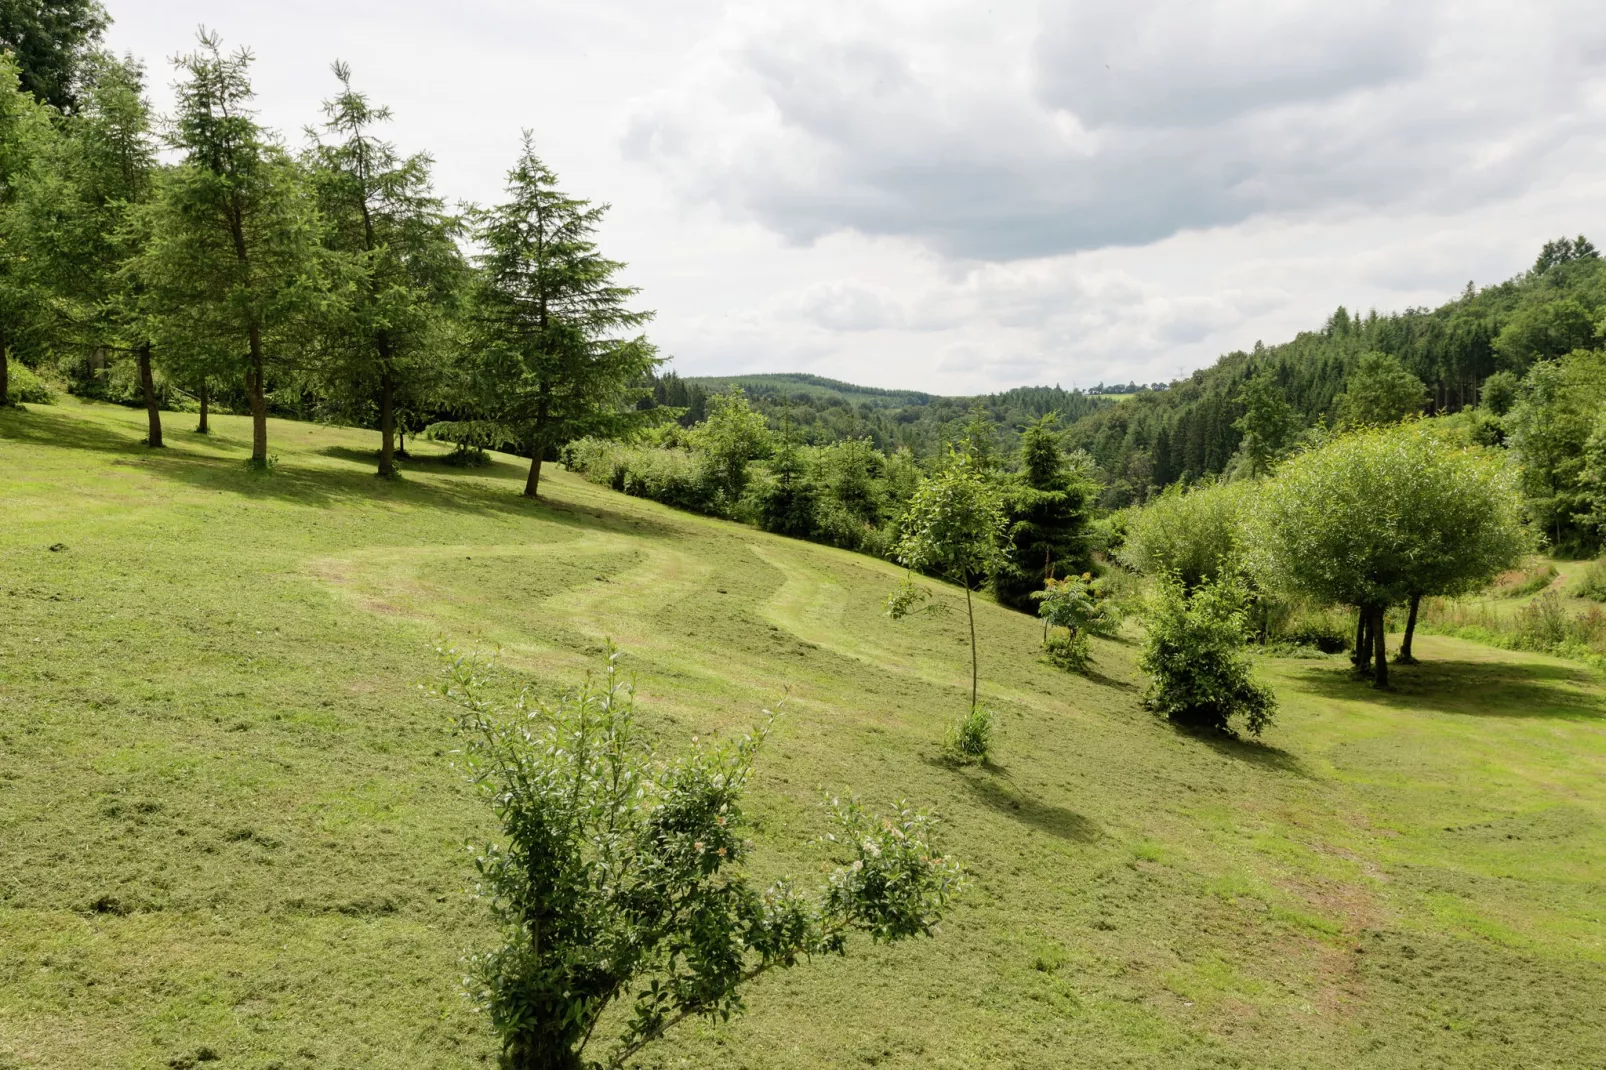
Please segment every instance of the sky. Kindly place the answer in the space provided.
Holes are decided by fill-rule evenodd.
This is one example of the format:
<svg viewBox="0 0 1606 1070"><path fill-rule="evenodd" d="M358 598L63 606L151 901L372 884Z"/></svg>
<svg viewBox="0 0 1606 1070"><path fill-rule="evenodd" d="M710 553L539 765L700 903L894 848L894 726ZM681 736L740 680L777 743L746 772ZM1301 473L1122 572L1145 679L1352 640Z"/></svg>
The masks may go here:
<svg viewBox="0 0 1606 1070"><path fill-rule="evenodd" d="M1584 233L1606 246L1606 3L1568 0L1345 0L1148 0L1130 3L949 3L944 0L674 0L463 0L447 5L417 0L110 0L110 46L144 58L158 108L169 106L173 55L191 49L199 24L252 51L260 119L300 147L335 85L329 63L348 61L357 87L395 112L389 135L403 150L432 153L439 192L455 200L495 203L526 128L569 193L612 205L599 240L656 315L648 333L682 375L801 371L869 385L965 395L1024 385L1171 381L1230 352L1318 327L1340 303L1357 312L1433 305L1524 271L1547 238Z"/></svg>

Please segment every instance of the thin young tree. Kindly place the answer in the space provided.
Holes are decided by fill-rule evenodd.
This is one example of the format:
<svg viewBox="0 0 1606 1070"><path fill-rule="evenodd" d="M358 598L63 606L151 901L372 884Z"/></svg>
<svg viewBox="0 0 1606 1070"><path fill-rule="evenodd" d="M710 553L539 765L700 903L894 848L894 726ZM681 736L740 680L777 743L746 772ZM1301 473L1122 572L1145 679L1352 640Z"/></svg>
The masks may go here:
<svg viewBox="0 0 1606 1070"><path fill-rule="evenodd" d="M628 306L639 290L616 281L623 264L601 256L593 237L608 207L563 194L555 173L536 156L531 133L525 132L520 159L507 176L508 201L478 215L474 237L482 249L468 313L467 405L475 415L468 420L437 424L430 429L438 437L507 443L531 458L524 494L536 498L545 454L584 436L615 437L657 420L665 409L638 410L635 403L649 394L648 373L662 362L654 347L637 331L652 315Z"/></svg>
<svg viewBox="0 0 1606 1070"><path fill-rule="evenodd" d="M269 375L287 364L294 345L303 340L309 312L322 290L314 238L315 212L295 162L251 113L250 52L243 48L225 55L218 35L202 29L197 50L174 59L182 77L176 88L176 114L165 131L169 146L183 153L182 162L162 175L154 198L138 220L149 241L130 266L147 295L143 304L154 335L183 378L207 380L225 359L231 374L242 374L252 421L252 466L268 465L267 411Z"/></svg>
<svg viewBox="0 0 1606 1070"><path fill-rule="evenodd" d="M964 587L970 638L972 672L971 707L978 705L979 663L972 593L1007 560L1006 520L1000 494L968 452L952 451L943 469L922 482L907 505L895 554L898 561L913 571L932 573Z"/></svg>
<svg viewBox="0 0 1606 1070"><path fill-rule="evenodd" d="M377 474L385 478L395 474L398 399L426 392L449 346L450 312L468 272L455 242L460 226L431 187L432 158L425 152L403 157L393 143L377 137L374 129L392 118L388 107L377 107L352 87L350 67L338 61L331 68L342 90L324 105L326 142L316 142L310 154L310 168L317 197L324 247L339 259L345 297L325 309L317 375L323 394L346 416L364 419L376 409L381 443Z"/></svg>

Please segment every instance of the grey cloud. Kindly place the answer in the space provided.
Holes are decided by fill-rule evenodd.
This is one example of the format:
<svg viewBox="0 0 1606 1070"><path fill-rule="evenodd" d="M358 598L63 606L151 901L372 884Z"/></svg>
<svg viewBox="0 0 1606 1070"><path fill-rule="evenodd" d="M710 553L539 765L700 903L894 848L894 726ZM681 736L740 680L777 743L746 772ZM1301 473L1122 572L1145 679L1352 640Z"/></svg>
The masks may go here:
<svg viewBox="0 0 1606 1070"><path fill-rule="evenodd" d="M1146 8L1080 5L1019 33L984 41L934 17L920 27L870 21L844 32L828 10L731 34L695 78L639 108L623 143L627 155L660 168L690 197L714 201L801 244L841 230L914 239L950 257L1003 261L1156 241L1182 230L1231 225L1259 215L1390 207L1453 211L1517 192L1560 160L1569 140L1606 129L1598 99L1591 103L1587 57L1605 18L1594 7L1532 12L1521 30L1508 29L1509 14L1472 8L1390 7L1168 2Z"/></svg>

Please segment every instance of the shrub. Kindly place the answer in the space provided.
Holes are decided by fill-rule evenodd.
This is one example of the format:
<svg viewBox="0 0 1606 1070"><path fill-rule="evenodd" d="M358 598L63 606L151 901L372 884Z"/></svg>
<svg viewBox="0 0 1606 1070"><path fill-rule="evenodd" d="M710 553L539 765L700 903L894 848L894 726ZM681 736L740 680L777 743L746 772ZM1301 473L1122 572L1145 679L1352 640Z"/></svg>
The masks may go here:
<svg viewBox="0 0 1606 1070"><path fill-rule="evenodd" d="M1583 573L1574 589L1574 594L1579 597L1606 603L1606 558L1601 558L1590 565Z"/></svg>
<svg viewBox="0 0 1606 1070"><path fill-rule="evenodd" d="M441 463L450 466L464 468L475 468L488 466L493 462L489 453L483 449L462 443L457 443L453 451L440 459Z"/></svg>
<svg viewBox="0 0 1606 1070"><path fill-rule="evenodd" d="M1042 644L1051 663L1060 668L1072 672L1084 672L1091 663L1090 641L1087 632L1058 629L1051 632Z"/></svg>
<svg viewBox="0 0 1606 1070"><path fill-rule="evenodd" d="M9 363L7 395L10 401L17 404L54 404L57 393L48 383L27 367L16 360Z"/></svg>
<svg viewBox="0 0 1606 1070"><path fill-rule="evenodd" d="M1190 594L1176 574L1161 574L1148 608L1148 637L1139 665L1152 678L1145 699L1149 707L1180 724L1230 733L1230 720L1241 715L1250 733L1258 735L1274 718L1275 700L1269 689L1253 680L1247 648L1246 595L1238 578L1230 572L1200 585Z"/></svg>
<svg viewBox="0 0 1606 1070"><path fill-rule="evenodd" d="M1131 518L1124 543L1116 555L1124 565L1150 576L1174 572L1190 589L1218 575L1225 568L1232 568L1240 555L1240 531L1253 483L1218 484L1207 483L1186 491L1175 483Z"/></svg>
<svg viewBox="0 0 1606 1070"><path fill-rule="evenodd" d="M994 714L987 708L978 704L971 707L969 711L950 727L944 741L944 750L951 759L962 764L985 763L989 757L992 739L996 726Z"/></svg>
<svg viewBox="0 0 1606 1070"><path fill-rule="evenodd" d="M554 705L531 704L524 693L507 709L487 699L483 663L454 653L440 691L457 704L468 769L500 821L501 840L475 852L480 894L501 928L501 945L469 958L468 991L498 1034L509 1070L619 1066L688 1016L721 1020L742 1009L742 989L759 975L822 954L842 954L855 931L883 943L932 933L961 879L961 869L932 845L932 819L901 805L886 819L876 818L851 799L830 802L837 829L824 843L837 865L812 896L781 880L760 892L746 872L742 795L773 718L730 746L705 743L663 761L635 731L633 688L619 677L616 653L610 647L604 673ZM612 1051L600 1062L586 1056L595 1028L605 1016L620 1029Z"/></svg>

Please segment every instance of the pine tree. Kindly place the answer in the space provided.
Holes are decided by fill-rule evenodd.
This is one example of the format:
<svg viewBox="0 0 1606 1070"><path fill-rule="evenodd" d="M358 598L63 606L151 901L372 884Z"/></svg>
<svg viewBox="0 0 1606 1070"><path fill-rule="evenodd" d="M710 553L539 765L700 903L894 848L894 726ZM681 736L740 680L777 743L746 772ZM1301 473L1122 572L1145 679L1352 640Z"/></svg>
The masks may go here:
<svg viewBox="0 0 1606 1070"><path fill-rule="evenodd" d="M249 50L223 55L219 37L202 30L197 50L174 61L185 78L177 86L177 112L168 135L169 144L184 153L183 162L163 175L155 197L139 219L149 242L130 267L148 292L144 304L156 338L183 378L199 380L202 391L213 374L243 374L253 424L252 465L267 465L267 390L270 371L286 366L321 288L314 238L315 215L295 163L250 113Z"/></svg>
<svg viewBox="0 0 1606 1070"><path fill-rule="evenodd" d="M1061 448L1055 426L1057 415L1050 413L1028 426L1020 439L1020 470L1003 491L1007 538L1012 549L993 576L995 595L1006 605L1035 612L1032 594L1043 589L1048 577L1078 574L1091 567L1087 546L1087 530L1097 490L1084 465L1072 463Z"/></svg>
<svg viewBox="0 0 1606 1070"><path fill-rule="evenodd" d="M103 34L111 20L98 0L0 0L0 52L12 52L23 90L64 114L75 111L87 68L91 66Z"/></svg>
<svg viewBox="0 0 1606 1070"><path fill-rule="evenodd" d="M325 397L346 417L364 421L374 408L381 437L378 475L394 475L398 396L421 398L438 375L449 340L449 310L468 273L454 241L459 226L431 187L432 158L423 153L402 157L393 143L375 137L373 127L391 119L389 108L372 106L365 95L352 89L349 66L338 62L332 67L342 91L325 105L325 133L336 140L315 146L310 159L325 247L337 259L346 298L326 310L318 375Z"/></svg>
<svg viewBox="0 0 1606 1070"><path fill-rule="evenodd" d="M629 310L628 303L639 291L614 281L624 264L601 257L593 237L607 207L568 196L558 189L556 174L536 156L529 132L525 134L520 159L508 176L509 201L478 215L475 237L482 249L469 315L468 403L476 413L473 419L435 427L440 437L476 436L515 447L532 459L524 495L536 497L545 453L584 436L616 437L655 419L656 410L637 410L634 403L646 394L647 375L662 361L644 336L623 334L646 323L652 313Z"/></svg>

